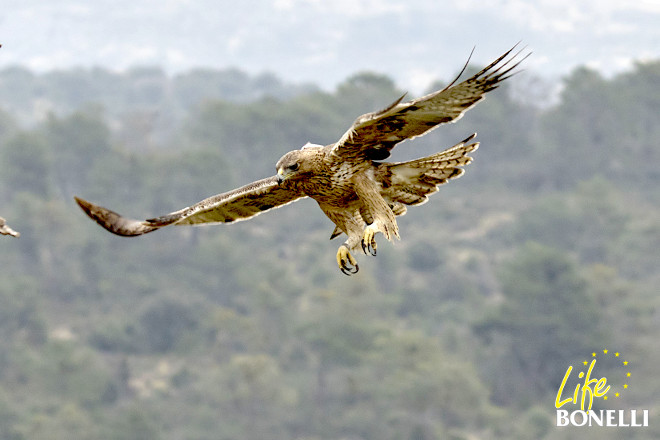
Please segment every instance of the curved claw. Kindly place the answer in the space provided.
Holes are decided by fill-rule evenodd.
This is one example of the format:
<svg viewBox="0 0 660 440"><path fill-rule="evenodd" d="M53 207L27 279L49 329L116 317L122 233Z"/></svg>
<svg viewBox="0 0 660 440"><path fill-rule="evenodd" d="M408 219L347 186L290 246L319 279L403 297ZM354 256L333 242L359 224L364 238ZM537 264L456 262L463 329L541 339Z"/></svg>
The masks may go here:
<svg viewBox="0 0 660 440"><path fill-rule="evenodd" d="M344 244L339 247L336 258L338 265L342 273L349 276L358 272L359 271L359 267L356 260L350 253L347 246Z"/></svg>
<svg viewBox="0 0 660 440"><path fill-rule="evenodd" d="M377 245L375 239L375 235L377 231L368 226L364 229L364 234L361 243L362 249L365 254L369 253L370 255L375 256L377 255Z"/></svg>
<svg viewBox="0 0 660 440"><path fill-rule="evenodd" d="M341 272L348 276L349 276L358 272L359 268L357 265L352 269L349 269L341 268Z"/></svg>
<svg viewBox="0 0 660 440"><path fill-rule="evenodd" d="M375 239L372 237L371 241L367 244L364 238L361 243L363 252L367 255L367 253L373 256L377 256L377 245Z"/></svg>

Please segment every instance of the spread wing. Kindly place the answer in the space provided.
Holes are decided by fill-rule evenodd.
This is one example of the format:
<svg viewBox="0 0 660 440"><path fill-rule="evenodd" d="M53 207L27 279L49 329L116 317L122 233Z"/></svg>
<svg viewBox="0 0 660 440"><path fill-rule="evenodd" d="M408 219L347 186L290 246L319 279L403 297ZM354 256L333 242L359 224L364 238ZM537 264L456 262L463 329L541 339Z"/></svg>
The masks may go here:
<svg viewBox="0 0 660 440"><path fill-rule="evenodd" d="M6 222L4 218L0 217L0 234L3 235L8 235L16 237L20 237L20 233L14 230L6 224Z"/></svg>
<svg viewBox="0 0 660 440"><path fill-rule="evenodd" d="M409 102L401 103L403 96L384 110L359 116L351 127L333 147L333 154L345 159L380 160L388 157L392 148L401 141L426 134L441 124L458 120L469 109L484 98L485 93L497 88L500 83L515 73L513 71L529 54L518 61L513 62L520 55L520 51L509 57L516 45L479 72L462 82L455 84L467 66L467 62L457 77L445 88Z"/></svg>
<svg viewBox="0 0 660 440"><path fill-rule="evenodd" d="M261 213L290 203L305 196L294 187L285 183L279 184L276 176L260 180L234 190L207 198L191 206L163 216L143 221L128 219L110 210L76 197L76 201L86 214L107 230L121 236L135 236L144 234L169 225L192 225L226 223L249 219Z"/></svg>

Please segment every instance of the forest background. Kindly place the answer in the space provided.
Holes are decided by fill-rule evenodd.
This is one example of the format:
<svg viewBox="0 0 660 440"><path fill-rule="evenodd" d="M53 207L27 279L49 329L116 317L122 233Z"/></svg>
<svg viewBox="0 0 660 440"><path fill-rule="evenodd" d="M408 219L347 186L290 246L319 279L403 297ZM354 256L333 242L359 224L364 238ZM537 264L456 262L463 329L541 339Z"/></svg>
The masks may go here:
<svg viewBox="0 0 660 440"><path fill-rule="evenodd" d="M462 178L443 186L424 207L412 208L399 222L403 240L392 245L382 242L377 257L360 257L360 273L348 279L337 270L334 258L337 243L328 241L333 226L310 199L233 226L172 228L132 240L112 236L90 222L72 201L75 194L139 219L163 214L273 173L279 156L308 142L326 144L336 141L356 116L385 106L403 92L386 74L359 71L328 92L311 84L289 83L271 74L250 75L236 69L198 69L170 76L158 68L135 68L119 73L103 69L71 69L37 74L18 66L0 71L0 213L22 237L0 239L0 439L429 439L440 438L649 439L659 437L659 346L660 150L660 61L647 61L610 78L582 66L566 77L557 96L555 85L528 71L513 78L458 122L396 148L394 161L420 157L446 148L475 131L482 144ZM630 360L631 383L619 400L602 407L651 409L651 426L640 430L555 428L554 398L566 368L603 349L618 350Z"/></svg>

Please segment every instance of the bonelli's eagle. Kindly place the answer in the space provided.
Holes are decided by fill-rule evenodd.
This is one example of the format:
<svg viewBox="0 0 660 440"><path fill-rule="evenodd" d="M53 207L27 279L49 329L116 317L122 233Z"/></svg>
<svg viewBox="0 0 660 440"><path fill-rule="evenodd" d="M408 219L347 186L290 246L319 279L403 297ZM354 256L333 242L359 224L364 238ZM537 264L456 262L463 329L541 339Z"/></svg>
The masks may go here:
<svg viewBox="0 0 660 440"><path fill-rule="evenodd" d="M169 225L193 225L235 222L248 219L266 211L286 205L304 197L311 197L336 226L330 238L346 233L348 239L339 247L336 258L340 270L347 275L358 272L358 263L350 252L360 248L367 254L376 255L375 233L381 232L388 240L399 236L396 216L405 214L407 207L424 203L429 195L437 191L437 186L463 174L463 167L473 159L467 155L478 148L473 134L447 150L416 160L394 163L383 162L398 143L427 133L441 124L455 121L507 78L525 57L519 60L520 52L514 53L515 46L482 70L464 81L457 83L467 64L453 82L443 89L408 102L402 102L403 96L383 110L361 115L336 143L325 146L309 144L300 149L286 153L276 164L277 174L222 194L216 195L173 213L142 221L128 219L110 210L76 197L76 201L85 213L108 231L121 236L138 236Z"/></svg>

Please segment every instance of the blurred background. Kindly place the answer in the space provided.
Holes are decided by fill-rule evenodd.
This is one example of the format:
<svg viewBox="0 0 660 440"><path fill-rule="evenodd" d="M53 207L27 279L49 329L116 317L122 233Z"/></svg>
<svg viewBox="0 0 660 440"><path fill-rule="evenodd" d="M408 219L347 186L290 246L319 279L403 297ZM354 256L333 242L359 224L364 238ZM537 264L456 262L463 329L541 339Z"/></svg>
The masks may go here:
<svg viewBox="0 0 660 440"><path fill-rule="evenodd" d="M0 214L22 237L0 237L0 439L292 439L309 440L406 439L652 439L660 437L659 396L660 274L660 150L660 5L654 1L557 1L439 2L262 0L253 2L165 1L26 1L0 5ZM427 204L398 219L402 240L392 245L381 239L377 258L359 256L360 273L348 279L337 270L334 257L339 241L328 241L333 225L310 199L231 226L167 229L136 239L115 238L91 222L72 201L75 194L135 218L154 217L272 174L281 154L310 142L328 145L338 139L359 114L382 108L408 90L410 98L445 86L458 72L475 45L469 73L484 66L520 40L533 52L520 72L458 122L396 148L393 160L405 160L443 150L476 131L482 144L462 178L445 185ZM618 399L596 402L597 409L650 409L650 428L556 428L554 400L566 369L605 349L621 352L629 362L629 386ZM616 385L618 370L610 369L607 381Z"/></svg>

